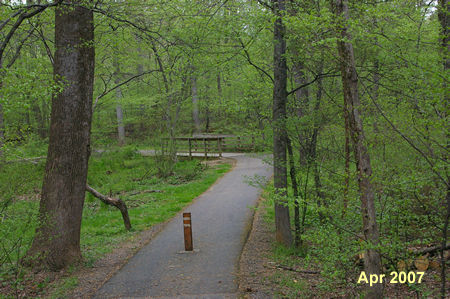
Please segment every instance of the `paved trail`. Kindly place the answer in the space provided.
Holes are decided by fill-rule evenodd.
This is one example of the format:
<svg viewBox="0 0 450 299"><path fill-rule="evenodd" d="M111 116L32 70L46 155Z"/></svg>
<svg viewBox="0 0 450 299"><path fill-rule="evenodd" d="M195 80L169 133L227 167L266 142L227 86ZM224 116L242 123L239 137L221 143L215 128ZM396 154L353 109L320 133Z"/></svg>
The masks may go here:
<svg viewBox="0 0 450 299"><path fill-rule="evenodd" d="M184 211L192 213L193 240L194 248L199 251L192 253L181 253L184 249L182 218L181 214L177 215L147 246L143 248L114 276L97 292L95 298L134 298L139 297L174 298L237 298L236 276L238 261L249 230L253 213L250 207L255 205L259 195L260 189L248 185L246 177L255 175L268 178L271 174L271 168L260 159L240 155L235 157L237 161L236 167L222 178L219 182L198 198Z"/></svg>

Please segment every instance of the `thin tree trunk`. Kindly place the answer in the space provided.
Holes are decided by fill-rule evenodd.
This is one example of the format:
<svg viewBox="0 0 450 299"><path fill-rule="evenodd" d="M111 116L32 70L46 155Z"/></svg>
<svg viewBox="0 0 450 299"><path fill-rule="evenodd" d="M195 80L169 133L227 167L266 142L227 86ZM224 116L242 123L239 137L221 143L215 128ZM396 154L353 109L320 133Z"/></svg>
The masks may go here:
<svg viewBox="0 0 450 299"><path fill-rule="evenodd" d="M340 59L344 96L344 106L348 108L349 121L351 136L354 146L354 150L358 172L358 179L360 192L361 210L363 221L363 230L366 241L376 247L379 243L379 233L376 221L376 215L374 203L374 190L371 182L372 176L372 172L369 153L365 145L365 139L360 112L360 103L358 89L358 79L355 66L353 47L351 43L351 38L346 25L341 23L338 29L341 39L337 41ZM374 249L367 249L364 258L364 268L367 275L376 274L381 274L381 257L379 252ZM335 4L337 18L343 18L344 22L348 21L349 17L348 5L347 0L336 0ZM383 284L379 283L370 287L368 286L366 292L366 298L383 298Z"/></svg>
<svg viewBox="0 0 450 299"><path fill-rule="evenodd" d="M123 117L123 112L121 104L121 101L123 97L121 87L117 87L119 88L116 88L116 112L117 124L118 140L119 146L121 146L125 144L125 131ZM116 58L114 58L115 74L115 84L119 84L121 83L120 72L120 68L119 63L118 63Z"/></svg>
<svg viewBox="0 0 450 299"><path fill-rule="evenodd" d="M444 218L444 223L442 231L442 243L440 252L441 264L441 298L444 299L446 296L446 266L445 249L447 245L448 231L449 222L450 218L450 189L448 186L447 188L446 198L443 205L446 205L446 210ZM448 185L450 185L450 183L448 180Z"/></svg>
<svg viewBox="0 0 450 299"><path fill-rule="evenodd" d="M349 113L349 109L350 108L345 105L344 106L344 122L345 126L344 130L345 140L344 148L345 156L344 182L343 202L342 215L343 218L345 216L348 204L348 198L350 178L350 154L351 150L350 141L350 134Z"/></svg>
<svg viewBox="0 0 450 299"><path fill-rule="evenodd" d="M4 158L3 155L3 149L5 134L4 115L2 99L3 79L3 68L2 57L0 57L0 161Z"/></svg>
<svg viewBox="0 0 450 299"><path fill-rule="evenodd" d="M300 146L299 149L299 160L301 168L306 168L309 161L308 153L309 143L307 136L308 129L302 127L298 132L298 138ZM309 91L307 87L305 87L300 89L295 92L295 97L297 106L296 110L296 114L299 119L303 117L308 113L307 109L309 101ZM294 81L296 86L300 86L306 83L307 81L305 73L305 69L303 63L296 62L293 67L294 77Z"/></svg>
<svg viewBox="0 0 450 299"><path fill-rule="evenodd" d="M3 149L5 135L4 137L4 120L3 105L1 101L2 101L1 94L0 95L0 160L2 160L3 156ZM1 81L0 84L0 90L1 92L2 85Z"/></svg>
<svg viewBox="0 0 450 299"><path fill-rule="evenodd" d="M218 115L220 119L222 112L223 96L221 80L221 75L220 70L217 74L217 82L218 98L219 106Z"/></svg>
<svg viewBox="0 0 450 299"><path fill-rule="evenodd" d="M312 152L311 157L311 161L313 164L313 172L315 187L315 191L316 195L319 200L319 205L324 204L328 204L324 200L324 196L322 190L322 186L320 178L320 175L318 167L317 156L317 140L319 135L319 131L321 126L317 119L317 114L319 113L322 99L323 85L323 79L321 78L317 81L316 104L315 102L314 113L315 116L314 121L314 126L312 138L311 150ZM321 61L318 67L318 73L322 73L323 69L323 53L321 53Z"/></svg>
<svg viewBox="0 0 450 299"><path fill-rule="evenodd" d="M296 171L295 167L295 163L292 146L289 136L285 136L287 137L286 143L289 157L289 167L290 171L291 183L293 191L294 201L294 216L295 234L294 243L296 247L301 247L301 236L300 217L299 196Z"/></svg>
<svg viewBox="0 0 450 299"><path fill-rule="evenodd" d="M205 107L205 132L209 134L210 128L211 115L210 108L210 97L209 84L207 84L206 87L204 99ZM208 83L210 78L208 74L205 79Z"/></svg>
<svg viewBox="0 0 450 299"><path fill-rule="evenodd" d="M192 117L194 122L195 128L195 132L198 133L201 131L201 125L199 115L199 101L197 87L197 79L195 75L194 74L191 78L191 82L192 102Z"/></svg>
<svg viewBox="0 0 450 299"><path fill-rule="evenodd" d="M282 15L285 10L285 0L273 0L273 4L276 16L277 17L274 24L274 79L273 102L273 132L274 143L273 147L274 169L274 186L279 197L275 202L276 241L288 246L292 245L292 237L290 223L289 208L286 203L282 198L286 196L287 184L286 129L286 113L287 93L286 89L287 81L287 67L285 55L286 51L286 43L284 38L285 30L282 20Z"/></svg>
<svg viewBox="0 0 450 299"><path fill-rule="evenodd" d="M46 265L53 270L58 270L80 260L81 256L80 243L80 233L90 150L90 134L92 114L92 104L94 73L94 37L93 14L91 10L80 6L81 0L74 0L69 2L74 5L69 9L65 6L57 8L55 15L55 47L54 78L63 86L63 90L53 95L49 146L39 212L39 224L32 245L27 254L26 261L36 266Z"/></svg>
<svg viewBox="0 0 450 299"><path fill-rule="evenodd" d="M125 131L123 117L123 112L121 104L121 101L123 97L121 87L117 87L119 88L116 88L116 114L117 122L118 142L119 146L123 146L125 143ZM118 84L117 85L121 83L121 77L120 66L115 56L114 58L114 62L113 62L115 69L115 84Z"/></svg>
<svg viewBox="0 0 450 299"><path fill-rule="evenodd" d="M119 146L121 146L125 144L125 130L123 118L123 112L121 104L122 94L121 88L120 87L116 89L116 114L117 118L118 138Z"/></svg>

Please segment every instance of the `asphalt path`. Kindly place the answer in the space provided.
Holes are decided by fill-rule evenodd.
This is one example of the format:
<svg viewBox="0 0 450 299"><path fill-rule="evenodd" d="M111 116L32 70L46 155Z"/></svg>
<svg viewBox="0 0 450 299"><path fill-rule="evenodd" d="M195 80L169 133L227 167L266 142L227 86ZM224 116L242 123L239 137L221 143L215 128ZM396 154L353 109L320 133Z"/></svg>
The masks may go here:
<svg viewBox="0 0 450 299"><path fill-rule="evenodd" d="M167 225L148 245L143 248L120 270L98 290L95 298L138 298L142 297L171 298L237 298L237 281L238 261L249 231L253 214L253 208L257 202L261 189L249 183L249 178L258 178L263 181L267 180L272 173L272 168L259 158L245 155L236 155L234 158L237 162L234 168L223 177L207 191L200 196L188 207L183 212L192 212L192 224L194 251L189 253L184 252L182 213L173 218Z"/></svg>

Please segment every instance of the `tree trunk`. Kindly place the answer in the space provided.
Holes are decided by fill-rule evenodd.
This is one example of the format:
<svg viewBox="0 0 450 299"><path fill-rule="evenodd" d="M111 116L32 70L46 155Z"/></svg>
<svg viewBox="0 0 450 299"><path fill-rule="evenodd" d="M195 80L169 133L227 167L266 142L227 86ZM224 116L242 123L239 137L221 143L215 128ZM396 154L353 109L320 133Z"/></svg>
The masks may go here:
<svg viewBox="0 0 450 299"><path fill-rule="evenodd" d="M3 101L2 97L3 79L3 70L2 57L0 57L0 161L4 158L3 156L3 152L4 138L5 138L4 134L5 130L4 123L4 116L3 105L2 101Z"/></svg>
<svg viewBox="0 0 450 299"><path fill-rule="evenodd" d="M360 112L360 103L358 89L358 79L356 71L353 48L351 42L351 37L347 29L347 25L340 23L338 29L340 37L338 41L338 48L340 59L344 96L344 106L348 108L349 122L349 126L353 143L358 173L358 182L359 184L364 237L367 242L375 246L379 244L379 236L374 203L374 190L371 182L372 176L372 172L369 154L365 144L365 139ZM382 271L380 254L377 250L369 249L365 251L364 264L364 268L367 275L375 274L379 275ZM348 5L347 0L336 0L335 4L337 18L344 22L348 21L349 17ZM383 284L379 283L367 288L366 294L366 298L383 298Z"/></svg>
<svg viewBox="0 0 450 299"><path fill-rule="evenodd" d="M325 202L325 197L322 191L322 187L319 170L317 158L317 141L319 134L319 132L321 125L317 119L320 109L321 105L323 88L323 79L319 78L317 82L316 101L314 109L314 126L312 138L311 143L311 161L313 169L313 173L315 186L315 192L318 199L318 205L323 205L321 204L327 205L327 202ZM323 51L321 54L321 60L319 64L317 73L323 73Z"/></svg>
<svg viewBox="0 0 450 299"><path fill-rule="evenodd" d="M218 100L219 107L218 114L219 118L220 118L222 113L223 97L222 86L221 81L221 75L220 70L217 74L217 82Z"/></svg>
<svg viewBox="0 0 450 299"><path fill-rule="evenodd" d="M442 53L443 74L447 74L450 67L450 46L449 42L450 36L449 27L450 5L449 0L438 0L438 18L441 26L440 30ZM447 191L445 200L443 202L443 207L446 211L444 215L444 223L442 231L442 248L446 247L450 213L450 180L447 176ZM444 257L444 249L440 251L441 257L441 298L445 298L446 294L446 261ZM447 86L447 80L443 79L443 100L445 104L450 102L448 89ZM446 148L450 149L448 132L447 135L447 143ZM442 160L447 161L447 157L446 154Z"/></svg>
<svg viewBox="0 0 450 299"><path fill-rule="evenodd" d="M290 138L287 135L287 141L286 141L289 158L289 170L293 192L294 200L294 218L295 232L294 243L296 247L301 247L301 236L300 217L299 194L297 182L297 177L296 173L294 156Z"/></svg>
<svg viewBox="0 0 450 299"><path fill-rule="evenodd" d="M121 88L120 87L116 89L116 110L118 134L118 140L119 146L121 146L125 144L125 131L123 117L123 112L121 104L122 94Z"/></svg>
<svg viewBox="0 0 450 299"><path fill-rule="evenodd" d="M0 94L0 161L2 160L3 154L4 136L4 121L3 106L1 96ZM2 87L1 86L1 81L0 84L0 91Z"/></svg>
<svg viewBox="0 0 450 299"><path fill-rule="evenodd" d="M67 6L57 7L55 15L55 44L54 79L63 86L63 90L53 95L49 145L39 213L39 224L32 245L27 254L26 260L36 266L44 264L53 270L61 269L81 259L80 242L80 232L90 151L90 135L92 112L92 104L94 73L94 37L93 14L91 10L78 6L84 1L78 0L72 0L70 10Z"/></svg>
<svg viewBox="0 0 450 299"><path fill-rule="evenodd" d="M285 9L285 0L273 0L274 11L277 17L274 24L274 79L273 102L273 133L274 143L273 147L274 169L274 186L279 197L275 202L276 240L289 247L292 243L292 237L290 223L289 208L286 203L282 198L286 196L287 184L286 129L286 111L287 93L286 89L287 81L287 67L285 55L286 51L286 43L284 37L285 29L282 20L282 14Z"/></svg>
<svg viewBox="0 0 450 299"><path fill-rule="evenodd" d="M199 106L198 101L199 101L198 97L197 88L197 78L194 76L192 76L191 81L192 102L193 107L192 108L192 117L194 122L195 128L195 133L199 133L201 129L201 125L199 115Z"/></svg>
<svg viewBox="0 0 450 299"><path fill-rule="evenodd" d="M116 88L116 114L117 120L118 140L119 146L121 146L125 144L125 131L123 119L123 112L121 104L121 100L123 96L122 91L120 87ZM115 81L116 85L121 83L120 72L120 68L119 64L115 58L114 57L115 73Z"/></svg>
<svg viewBox="0 0 450 299"><path fill-rule="evenodd" d="M345 133L344 131L345 141L344 148L345 156L344 185L343 200L342 217L344 217L345 216L348 204L348 198L350 178L350 154L351 150L350 145L350 134L349 113L349 109L345 104L344 109L344 121L345 129L344 127Z"/></svg>

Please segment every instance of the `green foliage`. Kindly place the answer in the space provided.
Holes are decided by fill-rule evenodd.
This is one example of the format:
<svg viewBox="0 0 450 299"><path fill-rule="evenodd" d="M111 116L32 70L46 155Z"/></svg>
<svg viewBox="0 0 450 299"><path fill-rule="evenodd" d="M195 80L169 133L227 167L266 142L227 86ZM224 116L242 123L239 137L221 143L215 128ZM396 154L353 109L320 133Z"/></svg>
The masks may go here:
<svg viewBox="0 0 450 299"><path fill-rule="evenodd" d="M222 164L213 168L207 168L198 161L178 161L173 168L173 175L166 178L158 177L156 157L144 157L136 153L136 146L130 145L123 148L112 148L107 151L93 153L90 161L88 183L101 193L121 198L127 204L133 229L131 233L125 230L120 212L116 209L103 203L87 192L83 215L81 237L82 251L86 266L90 266L99 258L125 240L132 240L138 233L172 217L195 198L202 193L221 176L230 169L230 165ZM0 253L0 279L5 283L15 282L14 288L22 288L25 282L21 280L26 272L18 262L30 246L37 223L38 199L45 161L40 160L38 164L28 163L9 163L0 168L0 194L0 237L2 241L2 249ZM65 280L53 296L59 297L78 283L75 279ZM40 151L36 148L33 150L26 145L15 149L23 158ZM13 156L11 148L9 155Z"/></svg>
<svg viewBox="0 0 450 299"><path fill-rule="evenodd" d="M346 23L336 18L329 0L288 1L288 9L283 19L286 29L288 76L288 92L305 83L311 83L297 93L290 93L288 100L287 130L293 146L301 206L303 248L301 254L303 261L319 263L325 278L324 289L331 290L333 284L343 284L357 269L353 257L371 245L358 242L361 237L360 201L353 155L350 159L348 192L345 184L345 144L342 84L340 77L336 43L341 38L336 33L337 26L347 25L351 33L357 68L363 125L372 164L376 208L385 267L393 270L399 259L408 258L408 248L441 243L445 215L444 202L448 188L448 74L441 63L448 55L442 47L437 1L350 1L350 20ZM205 187L199 181L209 182L204 173L220 173L223 169L207 169L199 162L179 161L168 155L146 158L136 155L136 149L159 149L162 137L189 136L195 131L192 114L193 89L196 88L202 132L255 136L259 151L268 151L272 148L273 45L273 23L275 19L271 10L255 1L180 1L132 0L128 1L105 1L97 5L112 15L97 14L95 20L96 69L89 183L104 193L123 196L132 207L131 215L137 218L137 230L170 216L179 206L166 198L177 198L177 202L185 202ZM53 52L53 10L49 9L20 27L6 49L0 76L0 102L4 119L5 142L0 160L11 161L46 155L51 95L61 89L53 83L51 62L47 54ZM0 165L1 214L15 212L25 223L36 215L27 213L28 197L40 191L45 162L38 160L37 164L13 163ZM89 234L99 242L124 236L117 213L88 195L84 221L97 226ZM120 106L123 110L127 147L116 149L118 123L116 109ZM7 20L21 3L0 6L0 19ZM14 64L7 68L27 31L33 28L37 29L25 43ZM150 188L165 192L134 195L129 193ZM279 256L297 256L299 252L286 250ZM294 200L290 189L286 201L292 208ZM2 232L10 237L17 232L12 227ZM0 32L3 38L11 27L8 23ZM141 205L146 212L140 213L133 209ZM87 255L96 257L103 251Z"/></svg>

